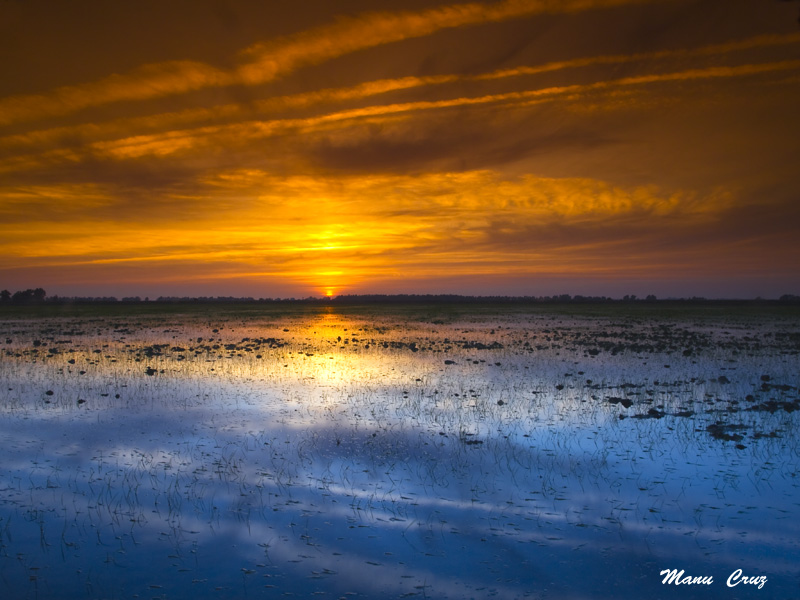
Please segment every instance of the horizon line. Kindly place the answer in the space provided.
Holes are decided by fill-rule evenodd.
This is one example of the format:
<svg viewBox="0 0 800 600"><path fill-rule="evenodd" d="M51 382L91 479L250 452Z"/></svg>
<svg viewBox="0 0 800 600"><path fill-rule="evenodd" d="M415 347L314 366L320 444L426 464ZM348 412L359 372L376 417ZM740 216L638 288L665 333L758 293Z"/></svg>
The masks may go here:
<svg viewBox="0 0 800 600"><path fill-rule="evenodd" d="M642 296L627 294L621 297L614 297L602 295L565 294L543 295L510 295L506 294L484 295L446 293L408 294L404 293L388 294L373 293L361 294L347 294L332 296L278 297L224 296L159 296L155 298L136 296L71 296L49 295L40 287L11 293L4 289L0 301L0 306L14 306L79 303L115 303L122 304L155 303L173 304L178 303L267 303L274 302L297 303L318 303L323 304L356 302L369 303L422 303L426 302L475 303L484 302L507 303L607 303L612 302L631 303L682 302L765 302L800 303L800 295L786 293L776 298L754 297L738 297L670 296L659 298L653 294Z"/></svg>

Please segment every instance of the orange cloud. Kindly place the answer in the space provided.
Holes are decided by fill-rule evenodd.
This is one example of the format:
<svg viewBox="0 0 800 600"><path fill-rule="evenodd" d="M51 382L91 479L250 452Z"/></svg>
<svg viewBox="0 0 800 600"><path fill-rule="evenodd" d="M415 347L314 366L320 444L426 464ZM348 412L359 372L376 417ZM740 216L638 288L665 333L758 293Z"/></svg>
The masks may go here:
<svg viewBox="0 0 800 600"><path fill-rule="evenodd" d="M595 65L616 64L692 56L715 56L755 48L800 43L800 33L776 35L766 35L725 43L693 48L621 55L603 55L500 70L472 76L445 75L377 80L342 88L327 89L254 101L248 107L232 104L115 120L101 124L92 123L29 132L0 138L0 147L16 154L0 163L0 171L33 168L54 159L79 160L78 155L68 151L56 151L48 155L19 155L19 149L57 144L62 140L79 138L90 144L94 139L100 152L108 150L116 157L133 157L170 154L197 145L192 139L200 136L203 131L211 134L224 130L210 126L199 129L174 129L200 122L210 122L244 118L258 124L261 132L279 131L331 121L341 121L361 117L404 113L410 111L519 100L534 97L539 101L565 94L578 94L603 88L682 80L744 76L775 71L796 69L796 61L694 69L670 73L658 73L587 84L494 94L472 98L458 98L437 101L394 104L335 112L305 120L254 121L252 117L258 113L267 113L366 98L391 92L466 81L499 80ZM241 125L231 125L238 136L242 131ZM35 110L38 103L34 102L25 110ZM94 101L87 89L86 102ZM150 92L139 88L140 96Z"/></svg>
<svg viewBox="0 0 800 600"><path fill-rule="evenodd" d="M99 155L105 155L116 159L137 158L145 156L165 156L201 147L219 146L223 141L236 145L289 132L308 134L329 129L331 124L367 119L379 119L417 112L459 107L501 103L523 105L550 100L569 95L576 101L581 94L623 87L691 80L743 77L779 71L789 71L800 69L800 59L768 63L692 69L677 72L642 75L592 83L510 92L473 97L461 97L443 100L413 102L371 106L334 112L319 116L299 119L278 119L267 121L255 120L232 124L138 136L107 142L96 142L89 147Z"/></svg>
<svg viewBox="0 0 800 600"><path fill-rule="evenodd" d="M503 69L492 72L473 76L477 80L488 80L539 74L567 69L578 68L596 65L610 65L671 58L706 56L716 56L756 48L800 43L800 33L786 34L765 35L719 44L714 44L691 49L664 50L652 52L617 55L604 55L587 57L561 61L557 61L535 66L524 66L508 69Z"/></svg>
<svg viewBox="0 0 800 600"><path fill-rule="evenodd" d="M342 18L335 23L275 41L257 44L242 52L247 61L235 71L243 82L250 84L264 83L300 67L319 63L363 49L428 35L440 30L484 23L497 22L523 16L546 13L566 13L638 3L644 0L565 0L558 2L551 0L507 0L493 4L473 3L447 6L419 12L389 12L367 13L353 18Z"/></svg>
<svg viewBox="0 0 800 600"><path fill-rule="evenodd" d="M132 72L122 75L112 75L99 81L56 88L51 93L11 97L0 99L0 126L14 123L67 114L88 108L121 101L137 101L184 93L208 87L226 85L232 82L229 74L202 63L191 61L172 61L141 66Z"/></svg>
<svg viewBox="0 0 800 600"><path fill-rule="evenodd" d="M714 222L730 208L734 198L722 191L704 195L679 190L668 192L652 187L623 188L606 182L582 178L553 179L529 176L509 181L490 171L427 174L418 176L378 175L329 178L301 176L280 177L253 169L223 172L199 182L198 192L210 205L235 197L224 212L200 212L192 216L164 221L137 213L135 207L114 219L93 216L92 203L109 202L99 190L69 187L40 190L19 190L6 209L33 193L46 193L56 204L93 191L95 195L68 220L28 221L24 229L7 222L0 227L0 268L60 267L85 271L113 265L149 269L156 280L168 273L173 281L281 277L317 289L328 287L347 289L374 278L425 278L442 274L514 274L538 272L568 272L591 267L602 270L608 252L640 240L643 231L652 234L656 222L661 230ZM2 197L13 196L2 189Z"/></svg>
<svg viewBox="0 0 800 600"><path fill-rule="evenodd" d="M61 87L49 93L0 98L0 125L63 115L91 107L122 101L137 101L158 98L214 87L262 84L306 66L318 64L359 50L432 34L443 29L507 20L522 16L545 13L565 13L639 3L645 0L566 0L559 2L548 0L507 0L494 4L472 3L442 7L419 12L369 13L346 19L284 38L254 45L241 52L242 63L230 70L222 70L197 61L172 61L144 65L126 74L115 74L98 81Z"/></svg>

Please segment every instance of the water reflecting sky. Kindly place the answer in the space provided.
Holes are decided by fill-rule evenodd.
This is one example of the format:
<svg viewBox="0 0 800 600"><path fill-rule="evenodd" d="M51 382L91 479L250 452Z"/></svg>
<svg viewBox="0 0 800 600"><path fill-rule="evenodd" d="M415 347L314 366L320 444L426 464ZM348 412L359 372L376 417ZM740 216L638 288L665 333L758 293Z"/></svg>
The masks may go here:
<svg viewBox="0 0 800 600"><path fill-rule="evenodd" d="M798 505L798 322L759 317L632 320L519 312L323 311L236 316L71 318L4 321L0 437L0 586L14 598L188 597L230 598L317 594L321 597L696 598L790 597L800 591ZM663 586L659 572L669 567L715 578L712 585ZM764 587L724 584L734 570L769 578Z"/></svg>

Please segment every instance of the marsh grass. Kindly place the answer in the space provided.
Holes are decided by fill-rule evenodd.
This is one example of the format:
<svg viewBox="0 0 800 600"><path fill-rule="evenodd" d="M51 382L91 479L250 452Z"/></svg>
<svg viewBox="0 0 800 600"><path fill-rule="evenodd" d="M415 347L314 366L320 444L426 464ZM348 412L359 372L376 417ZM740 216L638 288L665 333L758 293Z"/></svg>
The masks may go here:
<svg viewBox="0 0 800 600"><path fill-rule="evenodd" d="M0 583L12 597L238 597L268 593L409 597L634 597L660 595L660 568L693 566L722 580L736 568L768 576L775 598L794 589L799 540L796 522L798 467L798 335L800 324L792 315L752 311L619 311L589 307L580 313L512 307L231 307L175 307L163 312L140 309L14 315L5 319L1 358Z"/></svg>

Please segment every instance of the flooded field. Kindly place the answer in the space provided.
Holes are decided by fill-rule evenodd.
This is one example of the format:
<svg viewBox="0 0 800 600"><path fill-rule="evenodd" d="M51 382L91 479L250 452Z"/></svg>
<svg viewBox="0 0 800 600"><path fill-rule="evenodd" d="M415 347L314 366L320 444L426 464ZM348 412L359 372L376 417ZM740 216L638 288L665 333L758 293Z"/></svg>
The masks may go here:
<svg viewBox="0 0 800 600"><path fill-rule="evenodd" d="M163 314L0 316L0 596L8 598L252 598L289 596L331 598L787 598L800 596L800 321L795 313L607 310L594 314L497 307L335 308L321 306L224 312L170 309ZM661 583L668 568L714 581Z"/></svg>

